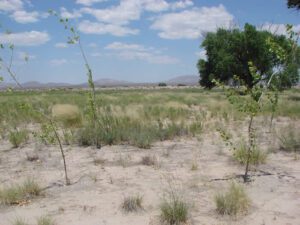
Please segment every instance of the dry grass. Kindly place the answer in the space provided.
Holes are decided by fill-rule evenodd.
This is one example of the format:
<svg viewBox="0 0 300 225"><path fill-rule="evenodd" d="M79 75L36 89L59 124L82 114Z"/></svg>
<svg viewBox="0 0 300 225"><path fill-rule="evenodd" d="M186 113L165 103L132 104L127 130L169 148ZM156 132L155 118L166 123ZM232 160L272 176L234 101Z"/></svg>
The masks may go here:
<svg viewBox="0 0 300 225"><path fill-rule="evenodd" d="M52 117L61 122L65 125L70 127L80 125L82 121L80 111L78 107L79 106L68 104L57 104L52 107Z"/></svg>
<svg viewBox="0 0 300 225"><path fill-rule="evenodd" d="M230 186L227 192L226 192L222 194L217 194L215 197L215 201L218 213L224 215L236 215L240 213L246 213L250 205L250 201L243 187L243 186L240 185L234 182L230 184Z"/></svg>

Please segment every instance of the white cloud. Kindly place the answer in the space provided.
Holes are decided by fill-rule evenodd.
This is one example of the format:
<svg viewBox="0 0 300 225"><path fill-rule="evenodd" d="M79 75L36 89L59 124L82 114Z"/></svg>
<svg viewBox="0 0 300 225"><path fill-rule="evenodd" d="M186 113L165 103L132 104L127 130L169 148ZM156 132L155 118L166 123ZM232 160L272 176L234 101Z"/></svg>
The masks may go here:
<svg viewBox="0 0 300 225"><path fill-rule="evenodd" d="M115 56L124 60L138 60L145 61L152 64L174 64L180 62L177 58L166 55L161 54L160 51L158 51L153 48L148 48L144 46L136 44L128 44L119 42L115 42L106 46L105 49L111 51L111 55Z"/></svg>
<svg viewBox="0 0 300 225"><path fill-rule="evenodd" d="M147 50L141 45L133 44L129 44L118 42L114 42L110 44L105 47L105 49L114 50L129 50L142 51Z"/></svg>
<svg viewBox="0 0 300 225"><path fill-rule="evenodd" d="M79 24L78 29L80 31L87 34L97 34L101 35L106 34L110 34L116 36L120 36L135 35L139 33L139 30L130 28L115 24L107 24L103 23L91 22L87 20L84 20Z"/></svg>
<svg viewBox="0 0 300 225"><path fill-rule="evenodd" d="M193 6L194 5L193 1L189 0L183 0L175 2L170 5L171 9L175 10L178 9L182 9Z"/></svg>
<svg viewBox="0 0 300 225"><path fill-rule="evenodd" d="M29 23L33 23L38 21L39 17L40 16L38 12L34 11L32 12L28 12L23 10L19 10L14 12L9 16L17 22L20 23L24 24Z"/></svg>
<svg viewBox="0 0 300 225"><path fill-rule="evenodd" d="M147 11L154 12L158 12L165 11L169 9L169 3L163 0L144 0L140 1L142 2L142 7Z"/></svg>
<svg viewBox="0 0 300 225"><path fill-rule="evenodd" d="M9 12L14 11L21 10L23 7L23 2L20 0L0 0L0 10L3 11Z"/></svg>
<svg viewBox="0 0 300 225"><path fill-rule="evenodd" d="M274 34L281 35L287 35L286 29L286 25L284 24L278 24L268 23L269 22L265 23L261 26L257 28L260 30L265 30L270 32ZM300 32L300 24L293 26L293 30L296 32Z"/></svg>
<svg viewBox="0 0 300 225"><path fill-rule="evenodd" d="M168 13L161 16L157 17L151 27L153 29L159 31L159 37L166 39L195 39L203 37L205 33L214 31L220 27L227 28L231 26L233 20L233 16L228 12L222 4L217 7L207 7L195 8L176 13Z"/></svg>
<svg viewBox="0 0 300 225"><path fill-rule="evenodd" d="M85 6L90 6L94 4L95 3L97 3L106 1L108 0L76 0L77 5L78 4L87 5Z"/></svg>
<svg viewBox="0 0 300 225"><path fill-rule="evenodd" d="M84 8L82 8L81 12L89 14L95 17L98 21L107 23L114 24L124 25L129 23L130 21L137 20L140 18L141 10L140 4L141 3L130 0L128 1L122 1L121 0L120 5L111 7L106 9Z"/></svg>
<svg viewBox="0 0 300 225"><path fill-rule="evenodd" d="M49 62L51 66L59 66L63 65L67 63L67 60L65 59L52 59L54 60L50 60L50 62Z"/></svg>
<svg viewBox="0 0 300 225"><path fill-rule="evenodd" d="M82 16L81 12L77 10L73 10L73 12L69 12L66 8L62 7L61 6L60 11L61 17L64 18L73 19L82 17Z"/></svg>
<svg viewBox="0 0 300 225"><path fill-rule="evenodd" d="M56 43L54 46L57 48L67 48L68 46L68 44L67 43L59 42L61 43Z"/></svg>
<svg viewBox="0 0 300 225"><path fill-rule="evenodd" d="M0 35L0 42L3 43L11 43L18 46L35 46L43 44L49 41L51 39L50 38L47 32L31 31L27 32L13 33L10 34L2 33Z"/></svg>

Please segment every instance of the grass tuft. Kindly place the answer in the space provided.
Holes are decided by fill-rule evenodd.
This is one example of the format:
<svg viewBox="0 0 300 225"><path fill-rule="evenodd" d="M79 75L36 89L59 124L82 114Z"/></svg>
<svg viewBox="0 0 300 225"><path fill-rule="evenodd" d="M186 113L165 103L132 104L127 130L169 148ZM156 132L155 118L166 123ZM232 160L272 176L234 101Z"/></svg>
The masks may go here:
<svg viewBox="0 0 300 225"><path fill-rule="evenodd" d="M41 193L41 189L39 185L32 179L27 179L20 185L15 185L5 188L0 189L0 204L4 205L8 205L21 204L28 201L28 200L40 195Z"/></svg>
<svg viewBox="0 0 300 225"><path fill-rule="evenodd" d="M215 196L215 201L218 213L224 215L236 215L247 211L250 205L250 201L243 187L243 186L233 182L230 186L228 191L227 192L223 194L219 194Z"/></svg>
<svg viewBox="0 0 300 225"><path fill-rule="evenodd" d="M281 151L290 152L300 152L300 132L293 127L286 127L288 128L284 129L281 130L279 135L278 136L279 140L280 148Z"/></svg>
<svg viewBox="0 0 300 225"><path fill-rule="evenodd" d="M11 144L12 144L14 148L18 148L19 147L23 144L27 142L29 137L28 135L28 131L26 130L14 130L16 131L11 131L9 134L9 140Z"/></svg>
<svg viewBox="0 0 300 225"><path fill-rule="evenodd" d="M233 158L241 164L244 165L246 164L248 156L248 146L243 142L234 150L233 157ZM257 165L265 163L268 155L267 152L261 150L256 147L251 151L250 160L250 164L255 165Z"/></svg>
<svg viewBox="0 0 300 225"><path fill-rule="evenodd" d="M17 217L12 223L12 225L28 225L28 223L24 220L26 219L20 218L22 217Z"/></svg>
<svg viewBox="0 0 300 225"><path fill-rule="evenodd" d="M138 195L132 195L134 196L129 196L124 198L122 205L122 209L126 212L136 212L143 209L142 203L143 199L142 196Z"/></svg>
<svg viewBox="0 0 300 225"><path fill-rule="evenodd" d="M47 216L42 216L38 218L37 221L37 225L55 225L55 222L51 217Z"/></svg>

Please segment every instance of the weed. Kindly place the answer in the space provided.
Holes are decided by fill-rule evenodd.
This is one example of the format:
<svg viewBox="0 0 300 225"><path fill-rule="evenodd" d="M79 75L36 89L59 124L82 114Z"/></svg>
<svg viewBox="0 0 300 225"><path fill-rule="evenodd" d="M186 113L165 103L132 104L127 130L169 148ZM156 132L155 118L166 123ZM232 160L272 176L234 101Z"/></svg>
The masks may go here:
<svg viewBox="0 0 300 225"><path fill-rule="evenodd" d="M136 212L143 209L142 203L143 199L142 196L138 195L132 195L134 196L129 196L124 198L121 208L126 212Z"/></svg>
<svg viewBox="0 0 300 225"><path fill-rule="evenodd" d="M224 215L236 215L247 211L250 205L250 201L243 187L243 186L240 185L234 182L230 184L230 186L228 191L226 193L222 194L217 194L215 197L215 201L218 213Z"/></svg>
<svg viewBox="0 0 300 225"><path fill-rule="evenodd" d="M9 136L9 140L11 144L12 144L14 148L16 148L20 147L23 143L27 142L29 137L28 135L28 131L26 130L17 130L17 129L14 131L10 131Z"/></svg>
<svg viewBox="0 0 300 225"><path fill-rule="evenodd" d="M32 179L28 178L20 185L14 185L10 187L0 189L0 204L7 205L22 204L20 203L26 202L30 199L40 195L41 193L41 189L39 185Z"/></svg>

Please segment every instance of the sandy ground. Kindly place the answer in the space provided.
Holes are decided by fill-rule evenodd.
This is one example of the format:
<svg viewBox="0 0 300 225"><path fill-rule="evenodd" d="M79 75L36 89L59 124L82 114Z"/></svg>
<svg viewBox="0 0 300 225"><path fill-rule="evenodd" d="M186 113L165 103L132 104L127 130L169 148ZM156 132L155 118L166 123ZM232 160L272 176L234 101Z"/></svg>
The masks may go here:
<svg viewBox="0 0 300 225"><path fill-rule="evenodd" d="M230 151L224 150L224 146L217 134L202 135L200 140L195 138L155 143L151 149L143 150L129 146L106 146L99 150L91 148L82 148L75 146L65 146L69 174L72 184L68 186L64 186L63 166L58 147L52 146L38 146L34 144L30 144L18 149L11 149L10 143L2 142L0 148L0 185L3 186L22 182L27 177L32 177L44 187L43 196L34 199L28 204L21 206L0 206L0 225L10 225L16 217L22 217L30 224L36 224L36 218L42 215L49 215L55 219L57 225L118 225L122 224L135 225L153 225L160 224L159 213L159 206L165 192L171 186L189 202L190 206L189 224L220 224L295 225L300 225L300 161L295 159L294 155L280 152L270 154L265 165L262 165L251 171L253 181L245 186L252 202L250 210L246 216L241 215L236 217L221 216L216 213L214 201L214 195L228 187L231 178L243 173L244 167L231 160ZM124 197L139 193L143 198L144 210L136 213L126 213L120 208ZM147 155L156 156L157 162L156 166L146 166L141 164L142 157ZM27 155L37 154L40 160L31 162L27 160ZM198 166L197 170L191 170L193 164ZM98 163L94 164L96 158Z"/></svg>

